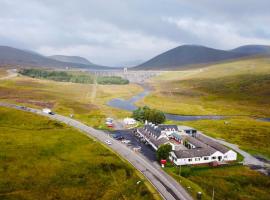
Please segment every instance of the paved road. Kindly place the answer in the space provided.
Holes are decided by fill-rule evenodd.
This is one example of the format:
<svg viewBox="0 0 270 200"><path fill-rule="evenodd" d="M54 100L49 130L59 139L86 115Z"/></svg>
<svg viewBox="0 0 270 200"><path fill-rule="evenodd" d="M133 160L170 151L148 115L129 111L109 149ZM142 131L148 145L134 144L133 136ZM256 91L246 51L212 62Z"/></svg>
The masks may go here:
<svg viewBox="0 0 270 200"><path fill-rule="evenodd" d="M12 78L17 76L17 72L16 69L10 69L8 70L7 71L7 75L3 77L0 78L0 80L4 80Z"/></svg>
<svg viewBox="0 0 270 200"><path fill-rule="evenodd" d="M164 199L169 200L191 200L192 198L185 190L182 186L181 186L172 178L167 174L155 163L153 163L138 153L134 152L123 144L117 141L113 141L109 147L116 152L121 156L127 160L148 179L161 195ZM0 106L9 107L42 115L61 122L76 128L86 133L88 136L93 137L105 144L105 140L112 140L108 133L103 131L97 130L82 123L78 121L58 114L52 115L46 114L39 110L31 108L27 108L18 106L12 104L2 103L0 101Z"/></svg>

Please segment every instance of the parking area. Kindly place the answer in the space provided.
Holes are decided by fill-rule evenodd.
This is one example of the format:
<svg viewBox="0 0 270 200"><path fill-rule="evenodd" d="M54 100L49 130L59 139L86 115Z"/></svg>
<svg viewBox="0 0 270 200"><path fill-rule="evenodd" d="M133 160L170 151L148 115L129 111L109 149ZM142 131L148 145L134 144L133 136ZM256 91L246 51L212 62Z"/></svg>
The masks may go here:
<svg viewBox="0 0 270 200"><path fill-rule="evenodd" d="M115 131L111 131L110 135L114 140L120 140L125 144L131 149L135 151L139 151L140 153L146 157L151 161L156 161L156 153L154 149L151 146L147 144L138 137L136 135L134 132L134 130L119 130Z"/></svg>

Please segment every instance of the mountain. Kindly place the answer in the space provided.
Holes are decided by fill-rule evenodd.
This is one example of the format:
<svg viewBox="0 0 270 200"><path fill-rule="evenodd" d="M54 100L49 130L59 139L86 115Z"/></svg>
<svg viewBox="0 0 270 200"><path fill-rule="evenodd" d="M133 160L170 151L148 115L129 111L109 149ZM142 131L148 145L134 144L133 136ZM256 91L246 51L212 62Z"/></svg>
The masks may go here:
<svg viewBox="0 0 270 200"><path fill-rule="evenodd" d="M204 64L217 62L234 59L246 56L245 54L238 52L220 50L196 45L183 45L170 50L165 52L134 68L135 69L158 69L156 70L165 69L180 68L184 66L191 65Z"/></svg>
<svg viewBox="0 0 270 200"><path fill-rule="evenodd" d="M113 68L107 67L94 64L90 63L91 64L86 64L67 62L60 61L53 59L47 57L27 50L23 50L11 47L5 46L0 46L0 65L15 65L35 67L45 67L60 68L71 67L88 69L97 70L104 70L115 69Z"/></svg>
<svg viewBox="0 0 270 200"><path fill-rule="evenodd" d="M93 65L93 63L92 63L88 60L82 57L78 56L72 56L58 55L54 55L52 56L48 56L48 58L63 62L77 63L82 64L89 65Z"/></svg>
<svg viewBox="0 0 270 200"><path fill-rule="evenodd" d="M165 52L153 58L148 61L133 68L133 69L144 70L164 70L181 68L192 65L197 65L215 63L224 61L237 59L245 57L260 55L270 55L270 46L260 45L249 45L241 46L237 48L230 50L223 50L215 49L207 47L195 45L183 45Z"/></svg>
<svg viewBox="0 0 270 200"><path fill-rule="evenodd" d="M237 48L231 50L231 52L242 53L248 55L263 55L270 54L270 46L262 45L244 45L246 46L241 46Z"/></svg>

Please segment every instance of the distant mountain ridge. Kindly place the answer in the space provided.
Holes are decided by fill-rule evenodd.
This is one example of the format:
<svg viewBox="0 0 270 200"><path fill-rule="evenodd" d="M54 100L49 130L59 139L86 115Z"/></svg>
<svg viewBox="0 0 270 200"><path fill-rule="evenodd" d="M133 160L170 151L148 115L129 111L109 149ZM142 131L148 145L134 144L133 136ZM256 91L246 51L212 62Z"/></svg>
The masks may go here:
<svg viewBox="0 0 270 200"><path fill-rule="evenodd" d="M183 45L178 47L177 47L158 55L144 63L137 66L132 69L139 70L162 70L182 68L186 66L192 65L207 64L236 59L256 55L261 55L270 54L270 46L256 45L248 45L239 47L232 50L223 50L215 49L203 46L195 45Z"/></svg>
<svg viewBox="0 0 270 200"><path fill-rule="evenodd" d="M244 45L246 46L241 46L237 48L231 50L231 52L242 53L248 55L257 55L266 54L270 54L270 46L264 45Z"/></svg>
<svg viewBox="0 0 270 200"><path fill-rule="evenodd" d="M48 58L63 62L77 63L82 64L89 65L93 65L93 63L92 63L88 60L85 58L78 56L73 56L57 55L51 55L53 56L48 56Z"/></svg>
<svg viewBox="0 0 270 200"><path fill-rule="evenodd" d="M108 67L94 64L88 61L89 63L90 64L85 64L73 62L65 62L53 59L50 58L31 51L19 49L7 46L0 46L0 65L18 65L26 67L47 67L62 68L69 67L80 68L96 70L104 70L115 69ZM73 61L75 61L74 58ZM80 61L82 61L81 58Z"/></svg>

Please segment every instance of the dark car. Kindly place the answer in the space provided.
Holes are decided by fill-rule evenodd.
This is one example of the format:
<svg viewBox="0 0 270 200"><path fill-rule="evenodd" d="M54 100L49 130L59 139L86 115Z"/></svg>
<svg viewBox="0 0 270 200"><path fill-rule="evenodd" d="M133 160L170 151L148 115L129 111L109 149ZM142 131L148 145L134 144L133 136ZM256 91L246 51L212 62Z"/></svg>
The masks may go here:
<svg viewBox="0 0 270 200"><path fill-rule="evenodd" d="M124 140L126 138L124 136L120 136L115 138L117 140Z"/></svg>

